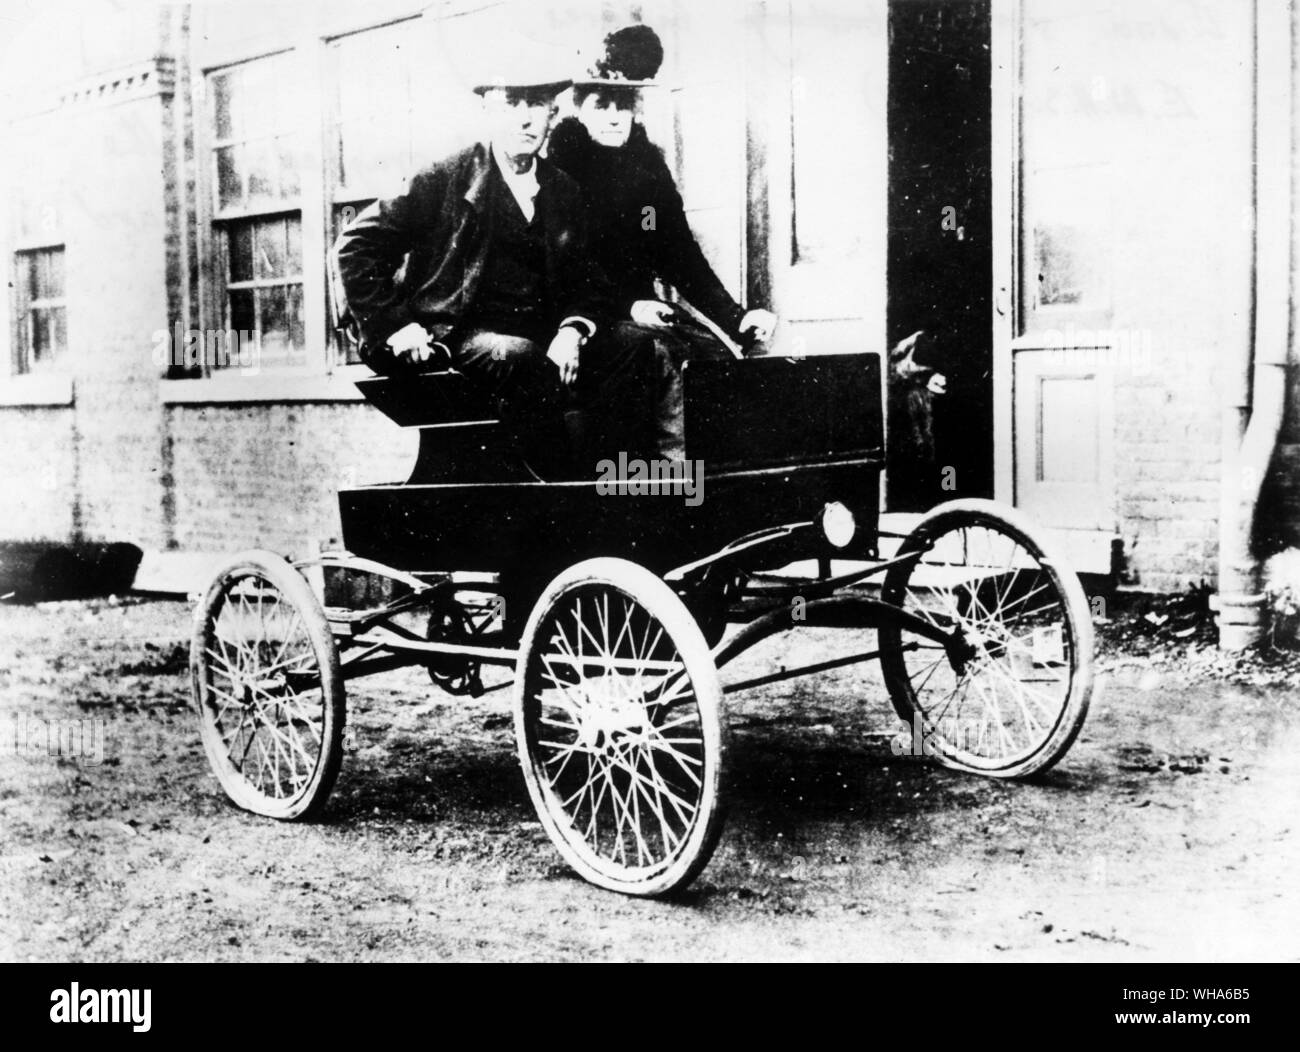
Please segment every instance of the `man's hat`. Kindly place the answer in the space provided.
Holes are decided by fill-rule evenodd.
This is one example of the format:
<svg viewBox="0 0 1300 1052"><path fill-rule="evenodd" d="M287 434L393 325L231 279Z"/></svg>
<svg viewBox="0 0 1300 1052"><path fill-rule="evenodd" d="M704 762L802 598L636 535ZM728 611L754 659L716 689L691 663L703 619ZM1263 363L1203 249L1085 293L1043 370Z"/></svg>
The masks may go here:
<svg viewBox="0 0 1300 1052"><path fill-rule="evenodd" d="M556 96L572 84L562 53L555 53L531 40L526 40L513 47L496 51L481 65L475 76L473 91L480 95L492 89L526 89L545 90Z"/></svg>
<svg viewBox="0 0 1300 1052"><path fill-rule="evenodd" d="M572 80L575 87L605 87L640 88L658 86L659 82L653 79L661 67L664 57L664 51L659 36L650 26L635 24L611 33L604 38L602 53L595 58L585 75Z"/></svg>
<svg viewBox="0 0 1300 1052"><path fill-rule="evenodd" d="M425 16L433 32L440 64L455 79L480 95L492 89L544 89L556 95L572 84L572 48L552 38L553 34L540 31L526 8L517 3L493 0L449 14Z"/></svg>
<svg viewBox="0 0 1300 1052"><path fill-rule="evenodd" d="M564 55L532 40L514 41L512 46L495 49L480 66L475 75L474 92L481 95L492 89L527 89L546 90L553 94L558 94L570 86L572 81L565 68Z"/></svg>

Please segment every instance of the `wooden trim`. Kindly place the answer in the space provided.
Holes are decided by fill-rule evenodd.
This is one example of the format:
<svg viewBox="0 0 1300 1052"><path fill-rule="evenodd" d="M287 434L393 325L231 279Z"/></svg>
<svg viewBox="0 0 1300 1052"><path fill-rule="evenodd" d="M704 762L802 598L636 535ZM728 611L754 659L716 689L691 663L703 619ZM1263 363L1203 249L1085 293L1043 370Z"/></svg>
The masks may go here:
<svg viewBox="0 0 1300 1052"><path fill-rule="evenodd" d="M0 407L72 407L75 402L75 384L70 376L54 374L24 374L5 378L0 384Z"/></svg>
<svg viewBox="0 0 1300 1052"><path fill-rule="evenodd" d="M300 238L303 264L302 280L303 330L306 351L313 366L320 372L329 373L334 363L327 328L328 303L325 262L330 205L327 192L325 136L327 131L327 107L323 98L327 80L328 45L315 34L306 34L300 42L298 51L308 89L310 111L303 116L307 130L300 196L301 204Z"/></svg>
<svg viewBox="0 0 1300 1052"><path fill-rule="evenodd" d="M61 233L54 237L43 239L30 239L17 242L11 246L10 255L17 255L39 251L66 248L66 237Z"/></svg>
<svg viewBox="0 0 1300 1052"><path fill-rule="evenodd" d="M356 15L357 21L343 26L331 26L321 31L319 37L322 43L330 45L349 37L373 30L379 30L410 22L414 22L424 17L424 6L415 6L407 13L388 16L379 21L371 21Z"/></svg>
<svg viewBox="0 0 1300 1052"><path fill-rule="evenodd" d="M742 256L746 269L746 303L771 307L773 301L773 279L769 239L771 231L769 161L772 145L767 112L769 90L767 80L769 70L765 61L767 50L764 43L766 28L755 14L746 19L745 46L742 59L745 82L746 114L746 167L748 174L746 193L745 251Z"/></svg>
<svg viewBox="0 0 1300 1052"><path fill-rule="evenodd" d="M248 54L242 54L238 58L222 56L219 61L202 61L196 65L196 75L205 80L209 77L240 66L288 53L294 50L297 42L290 41Z"/></svg>
<svg viewBox="0 0 1300 1052"><path fill-rule="evenodd" d="M1013 342L1019 330L1019 251L1021 143L1022 0L991 0L992 113L991 118L992 151L991 155L994 307L992 340L993 360L994 497L1011 505L1015 503Z"/></svg>
<svg viewBox="0 0 1300 1052"><path fill-rule="evenodd" d="M224 309L219 320L216 315L216 305L222 301L217 287L216 270L223 262L224 250L219 251L213 228L214 213L212 195L215 184L215 156L211 147L213 111L206 70L194 67L191 77L191 111L194 158L195 230L194 245L197 256L197 309L198 324L201 329L224 328Z"/></svg>
<svg viewBox="0 0 1300 1052"><path fill-rule="evenodd" d="M353 382L353 376L342 370L330 376L291 372L239 375L236 369L233 376L225 371L202 379L160 381L158 388L158 401L165 405L234 405L276 403L337 402L361 402L365 399Z"/></svg>

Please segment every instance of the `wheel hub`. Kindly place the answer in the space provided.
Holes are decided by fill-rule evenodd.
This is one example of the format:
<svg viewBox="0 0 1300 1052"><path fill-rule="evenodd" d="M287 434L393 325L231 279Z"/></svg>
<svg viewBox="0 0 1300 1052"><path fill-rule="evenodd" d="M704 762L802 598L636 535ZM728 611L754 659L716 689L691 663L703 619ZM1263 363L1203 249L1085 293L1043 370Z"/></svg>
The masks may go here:
<svg viewBox="0 0 1300 1052"><path fill-rule="evenodd" d="M578 737L582 745L588 748L598 750L616 746L628 740L637 738L645 733L647 720L644 708L636 703L620 697L613 697L609 690L587 692L585 710L581 716Z"/></svg>

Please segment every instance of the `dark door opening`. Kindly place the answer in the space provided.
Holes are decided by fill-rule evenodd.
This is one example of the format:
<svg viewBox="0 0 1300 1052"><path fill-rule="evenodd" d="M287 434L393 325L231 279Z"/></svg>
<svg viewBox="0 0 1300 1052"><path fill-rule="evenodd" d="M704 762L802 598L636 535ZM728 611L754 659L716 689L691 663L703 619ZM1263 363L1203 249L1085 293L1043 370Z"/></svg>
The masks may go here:
<svg viewBox="0 0 1300 1052"><path fill-rule="evenodd" d="M992 356L991 103L990 0L891 0L889 6L888 135L889 139L887 317L888 347L919 329L934 335L921 343L915 360L924 370L889 369L887 505L891 511L918 511L955 496L991 496L993 467ZM931 393L929 368L944 374L947 393Z"/></svg>

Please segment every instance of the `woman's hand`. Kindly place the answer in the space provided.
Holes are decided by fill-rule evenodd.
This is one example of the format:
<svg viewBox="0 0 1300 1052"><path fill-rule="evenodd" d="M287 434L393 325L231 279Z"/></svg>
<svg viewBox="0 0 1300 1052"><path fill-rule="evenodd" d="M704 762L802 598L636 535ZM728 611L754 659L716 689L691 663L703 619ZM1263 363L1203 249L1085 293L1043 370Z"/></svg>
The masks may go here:
<svg viewBox="0 0 1300 1052"><path fill-rule="evenodd" d="M650 328L669 328L676 314L675 308L668 304L658 300L638 300L633 303L630 312L631 321Z"/></svg>

